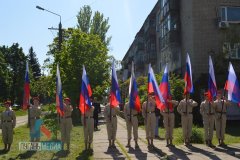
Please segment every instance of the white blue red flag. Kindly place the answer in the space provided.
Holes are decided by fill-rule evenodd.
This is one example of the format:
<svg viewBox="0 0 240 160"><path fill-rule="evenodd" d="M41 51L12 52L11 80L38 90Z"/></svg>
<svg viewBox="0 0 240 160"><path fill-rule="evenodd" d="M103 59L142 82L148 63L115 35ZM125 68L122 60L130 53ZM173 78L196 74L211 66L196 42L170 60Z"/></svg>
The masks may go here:
<svg viewBox="0 0 240 160"><path fill-rule="evenodd" d="M217 93L217 87L215 77L214 69L211 56L209 56L209 72L208 87L208 97L210 101L213 101L213 98L216 97Z"/></svg>
<svg viewBox="0 0 240 160"><path fill-rule="evenodd" d="M118 81L115 68L114 65L114 61L112 64L112 78L111 83L112 83L110 94L111 98L110 96L110 105L111 107L115 107L119 105L121 101L120 92L119 88Z"/></svg>
<svg viewBox="0 0 240 160"><path fill-rule="evenodd" d="M169 78L168 71L168 67L167 64L164 70L163 77L162 75L162 80L159 87L163 97L165 103L161 103L160 108L159 108L161 111L165 109L167 106L171 112L172 110L173 112L173 108L172 103L168 103L168 100L171 100L171 94L170 89Z"/></svg>
<svg viewBox="0 0 240 160"><path fill-rule="evenodd" d="M23 104L23 110L26 110L28 107L30 99L30 86L29 71L28 62L26 62L26 67L25 78L24 89Z"/></svg>
<svg viewBox="0 0 240 160"><path fill-rule="evenodd" d="M82 81L81 89L80 98L79 108L82 114L86 114L84 113L92 106L90 98L92 96L92 92L90 84L86 73L85 66L83 65Z"/></svg>
<svg viewBox="0 0 240 160"><path fill-rule="evenodd" d="M184 94L191 93L195 92L194 91L193 87L192 74L191 64L189 55L187 52L186 63L186 67L184 79L185 83Z"/></svg>
<svg viewBox="0 0 240 160"><path fill-rule="evenodd" d="M232 65L230 61L229 65L229 69L228 80L226 82L225 86L225 90L229 91L228 92L228 100L229 100L235 103L238 103L239 107L240 105L240 96L239 83L236 75Z"/></svg>
<svg viewBox="0 0 240 160"><path fill-rule="evenodd" d="M59 116L63 116L64 114L63 98L62 93L62 86L60 74L59 67L58 63L57 65L56 80L56 104L57 112L61 115Z"/></svg>
<svg viewBox="0 0 240 160"><path fill-rule="evenodd" d="M140 99L138 93L137 84L134 72L134 64L132 61L132 68L130 82L129 89L130 105L129 104L130 108L137 110L139 113L140 109Z"/></svg>
<svg viewBox="0 0 240 160"><path fill-rule="evenodd" d="M163 98L162 94L159 89L155 76L155 75L151 66L151 64L149 64L148 80L148 94L151 93L152 93L154 92L155 96L156 104L159 109L161 105L161 103L165 103L164 99Z"/></svg>

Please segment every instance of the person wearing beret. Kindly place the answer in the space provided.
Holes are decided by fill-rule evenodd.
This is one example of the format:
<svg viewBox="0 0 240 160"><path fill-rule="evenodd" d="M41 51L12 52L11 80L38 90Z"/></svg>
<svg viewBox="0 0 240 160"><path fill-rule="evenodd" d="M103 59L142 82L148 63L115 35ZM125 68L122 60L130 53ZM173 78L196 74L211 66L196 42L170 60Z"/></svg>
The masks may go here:
<svg viewBox="0 0 240 160"><path fill-rule="evenodd" d="M186 146L191 146L190 139L192 135L192 131L193 117L192 111L194 107L195 107L199 104L190 98L190 94L188 93L184 93L184 97L185 96L183 100L181 100L177 108L178 113L181 115L181 120L183 132L184 144Z"/></svg>
<svg viewBox="0 0 240 160"><path fill-rule="evenodd" d="M154 147L153 143L153 139L155 135L156 120L155 111L156 102L155 99L154 92L148 94L148 101L145 101L142 106L142 115L144 119L145 129L146 133L146 137L149 149Z"/></svg>
<svg viewBox="0 0 240 160"><path fill-rule="evenodd" d="M218 91L217 94L217 98L214 102L215 116L215 121L216 133L218 140L220 146L225 146L224 140L224 136L226 127L226 122L227 116L226 118L227 107L230 106L230 102L224 97L221 97L221 91Z"/></svg>
<svg viewBox="0 0 240 160"><path fill-rule="evenodd" d="M70 98L65 98L64 101L64 114L65 115L61 116L60 120L61 136L62 145L62 149L64 149L64 143L68 144L67 145L67 149L69 152L70 146L70 135L72 128L72 120L71 116L73 109L70 103L71 103L71 102Z"/></svg>
<svg viewBox="0 0 240 160"><path fill-rule="evenodd" d="M5 111L2 112L1 116L1 120L0 127L2 130L2 140L4 144L4 151L9 151L11 147L11 145L13 141L13 128L15 128L16 124L16 118L15 113L11 108L11 103L10 101L6 101L4 104L6 108Z"/></svg>
<svg viewBox="0 0 240 160"><path fill-rule="evenodd" d="M29 110L30 122L30 130L31 142L39 142L40 140L40 129L38 129L35 127L36 121L40 119L41 113L41 108L39 102L40 101L39 97L34 97L32 98L33 102L33 106L31 103L30 106Z"/></svg>
<svg viewBox="0 0 240 160"><path fill-rule="evenodd" d="M213 102L210 101L208 96L208 92L207 92L205 93L204 94L205 100L201 103L200 108L200 112L202 116L203 120L204 129L205 133L205 139L206 145L210 147L214 147L214 144L213 146L212 142L214 127L214 114L215 112L213 106Z"/></svg>

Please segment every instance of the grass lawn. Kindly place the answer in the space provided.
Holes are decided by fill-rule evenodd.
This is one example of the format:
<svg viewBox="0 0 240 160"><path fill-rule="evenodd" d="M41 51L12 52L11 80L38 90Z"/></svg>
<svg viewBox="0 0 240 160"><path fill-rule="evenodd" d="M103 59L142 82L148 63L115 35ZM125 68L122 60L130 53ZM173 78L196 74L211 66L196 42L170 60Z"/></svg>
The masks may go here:
<svg viewBox="0 0 240 160"><path fill-rule="evenodd" d="M240 136L239 127L238 127L240 122L238 121L228 121L227 124L225 136L225 143L227 144L240 143ZM197 143L204 144L204 129L201 127L193 127L193 132L192 140L196 142L192 142L194 143ZM182 129L183 128L176 128L174 129L173 138L174 136L173 142L175 145L179 145L183 144ZM160 127L159 128L159 133L161 138L165 138L165 130L162 126ZM213 140L213 144L216 145L218 144L218 140L216 136L216 131L214 131ZM144 129L144 128L142 125L141 127Z"/></svg>
<svg viewBox="0 0 240 160"><path fill-rule="evenodd" d="M18 144L20 142L29 142L29 128L27 128L26 125L19 127L14 130L14 138L12 146L10 151L6 154L0 153L0 159L44 159L48 160L51 159L66 159L70 160L75 159L93 159L92 152L88 151L89 152L83 152L84 146L83 131L82 126L78 126L74 127L71 133L70 153L68 154L64 151L36 151L38 152L30 151L19 151ZM4 149L3 143L1 138L0 143L0 149ZM41 136L41 141L47 141L47 139L45 136ZM58 134L58 139L60 138L60 134Z"/></svg>

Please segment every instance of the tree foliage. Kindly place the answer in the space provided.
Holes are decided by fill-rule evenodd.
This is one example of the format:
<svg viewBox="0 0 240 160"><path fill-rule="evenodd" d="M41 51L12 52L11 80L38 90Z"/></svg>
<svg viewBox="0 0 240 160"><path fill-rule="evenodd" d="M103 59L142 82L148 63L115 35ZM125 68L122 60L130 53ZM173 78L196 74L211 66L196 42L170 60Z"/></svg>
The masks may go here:
<svg viewBox="0 0 240 160"><path fill-rule="evenodd" d="M29 69L30 67L33 75L34 80L36 80L40 78L41 74L41 70L40 65L36 56L35 52L33 51L33 47L30 47L28 56L29 62Z"/></svg>
<svg viewBox="0 0 240 160"><path fill-rule="evenodd" d="M5 61L7 64L7 68L6 73L9 77L8 82L6 85L8 85L9 89L9 96L8 96L11 101L20 104L22 103L23 94L23 90L24 78L26 66L26 57L24 53L23 54L23 49L20 47L18 43L14 43L11 47L4 47L6 46L1 47L1 50L4 57Z"/></svg>
<svg viewBox="0 0 240 160"><path fill-rule="evenodd" d="M108 25L109 18L104 18L104 15L98 11L94 12L94 14L92 17L92 11L90 6L86 5L81 8L77 16L78 22L77 26L81 31L89 34L93 34L98 35L104 44L109 45L111 38L112 37L107 37L107 35L106 35L110 27L109 23Z"/></svg>
<svg viewBox="0 0 240 160"><path fill-rule="evenodd" d="M59 53L54 55L54 61L52 65L52 74L55 78L56 68L56 64L59 63L60 67L60 71L64 93L72 99L72 104L77 104L79 100L79 95L81 86L82 72L82 68L84 64L85 66L93 92L94 96L101 98L105 93L106 89L108 85L110 64L108 61L107 48L106 46L97 35L89 34L82 32L78 29L66 30L65 34L67 34L62 46L62 51Z"/></svg>
<svg viewBox="0 0 240 160"><path fill-rule="evenodd" d="M10 76L11 76L11 74L8 68L8 64L7 64L3 54L0 48L0 84L1 88L0 93L0 101L6 100L9 96L10 92L10 85L12 80Z"/></svg>

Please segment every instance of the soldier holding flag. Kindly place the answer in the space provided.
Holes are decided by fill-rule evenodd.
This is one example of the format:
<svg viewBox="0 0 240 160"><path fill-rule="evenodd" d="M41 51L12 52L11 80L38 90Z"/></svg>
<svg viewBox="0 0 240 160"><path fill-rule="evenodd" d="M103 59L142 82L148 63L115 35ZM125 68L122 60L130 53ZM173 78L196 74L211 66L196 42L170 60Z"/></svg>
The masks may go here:
<svg viewBox="0 0 240 160"><path fill-rule="evenodd" d="M178 101L172 100L171 94L170 91L170 87L168 75L168 66L166 65L162 78L162 80L159 88L162 94L164 101L163 103L162 101L160 106L159 106L161 113L163 116L163 123L166 130L166 134L165 136L167 144L166 147L174 146L172 143L173 135L173 131L175 120L174 110L174 106L176 106L178 105Z"/></svg>
<svg viewBox="0 0 240 160"><path fill-rule="evenodd" d="M148 143L148 147L154 147L153 142L153 140L155 133L156 122L155 109L156 106L160 106L162 101L164 104L164 100L160 91L152 68L150 64L149 63L148 80L148 94L147 101L144 102L142 106L142 114L144 118L146 133L146 138Z"/></svg>
<svg viewBox="0 0 240 160"><path fill-rule="evenodd" d="M192 133L192 129L193 117L192 113L193 107L195 107L199 104L191 99L190 98L190 94L188 93L186 93L184 99L180 101L179 106L178 104L177 110L181 116L182 127L183 131L184 143L186 145L191 145L190 140Z"/></svg>
<svg viewBox="0 0 240 160"><path fill-rule="evenodd" d="M64 109L64 113L60 118L61 137L62 143L62 149L64 149L64 143L68 144L67 145L67 149L69 152L70 146L70 136L72 128L72 120L71 116L73 109L71 105L71 101L70 98L64 98L64 104L63 102Z"/></svg>
<svg viewBox="0 0 240 160"><path fill-rule="evenodd" d="M200 106L200 112L203 118L204 129L205 133L205 139L206 145L210 147L214 147L214 145L212 143L213 134L214 126L214 111L213 104L209 99L207 91L205 94L204 92L205 99L206 100L202 102Z"/></svg>
<svg viewBox="0 0 240 160"><path fill-rule="evenodd" d="M85 150L90 149L91 149L91 145L93 140L94 122L93 115L94 110L94 106L92 106L92 102L91 101L92 97L92 92L87 75L84 65L83 68L82 81L80 99L79 108L82 114L81 119L82 117L82 122L83 126L84 134Z"/></svg>
<svg viewBox="0 0 240 160"><path fill-rule="evenodd" d="M216 98L217 92L217 87L215 78L214 69L212 61L211 56L209 56L209 71L208 88L208 92L204 93L205 101L202 102L200 106L200 113L202 114L204 127L205 133L205 139L206 145L210 147L214 147L214 145L212 143L213 134L214 128L214 115L215 111L213 107L214 107L213 100L215 96Z"/></svg>
<svg viewBox="0 0 240 160"><path fill-rule="evenodd" d="M142 106L142 115L144 119L145 128L146 132L146 137L148 145L148 147L154 147L153 142L153 140L155 133L156 120L155 111L156 102L155 99L154 92L152 92L148 94L147 101L144 102Z"/></svg>
<svg viewBox="0 0 240 160"><path fill-rule="evenodd" d="M104 115L106 122L107 131L109 143L109 148L111 147L115 147L116 134L117 130L117 113L119 109L118 108L113 106L109 103L105 106L104 111ZM111 99L111 95L110 94L109 99Z"/></svg>
<svg viewBox="0 0 240 160"><path fill-rule="evenodd" d="M217 99L218 100L214 101L215 113L215 121L217 137L219 142L220 147L221 146L225 146L224 139L224 137L226 125L227 116L226 118L227 107L230 106L230 102L228 101L231 101L238 104L239 107L240 105L240 94L239 83L236 74L232 65L230 61L229 66L229 70L228 79L225 84L223 96L221 98L221 93L219 90L217 94ZM228 99L225 98L225 93L226 89L228 92Z"/></svg>
<svg viewBox="0 0 240 160"><path fill-rule="evenodd" d="M131 146L130 143L132 137L131 133L133 129L134 140L135 142L135 148L136 148L140 147L138 145L138 120L137 116L139 111L140 113L140 99L138 95L137 85L134 73L134 65L132 61L132 73L130 81L129 90L129 102L126 103L124 107L124 114L126 122L128 139L128 142L126 147L130 147Z"/></svg>
<svg viewBox="0 0 240 160"><path fill-rule="evenodd" d="M177 108L177 110L181 116L182 127L183 131L184 143L186 145L192 145L190 144L190 140L192 133L192 129L193 117L192 113L193 107L195 107L199 104L191 99L190 98L190 93L193 93L193 87L192 74L190 58L188 54L187 53L186 62L186 68L184 80L185 82L184 96L185 96L183 100L181 100Z"/></svg>
<svg viewBox="0 0 240 160"><path fill-rule="evenodd" d="M117 113L119 109L119 105L121 100L120 95L120 91L119 89L117 76L116 71L114 65L114 61L112 64L112 76L111 85L111 89L110 93L109 98L110 103L107 104L104 109L104 116L106 120L107 131L109 143L109 147L115 147L116 134L117 130Z"/></svg>

